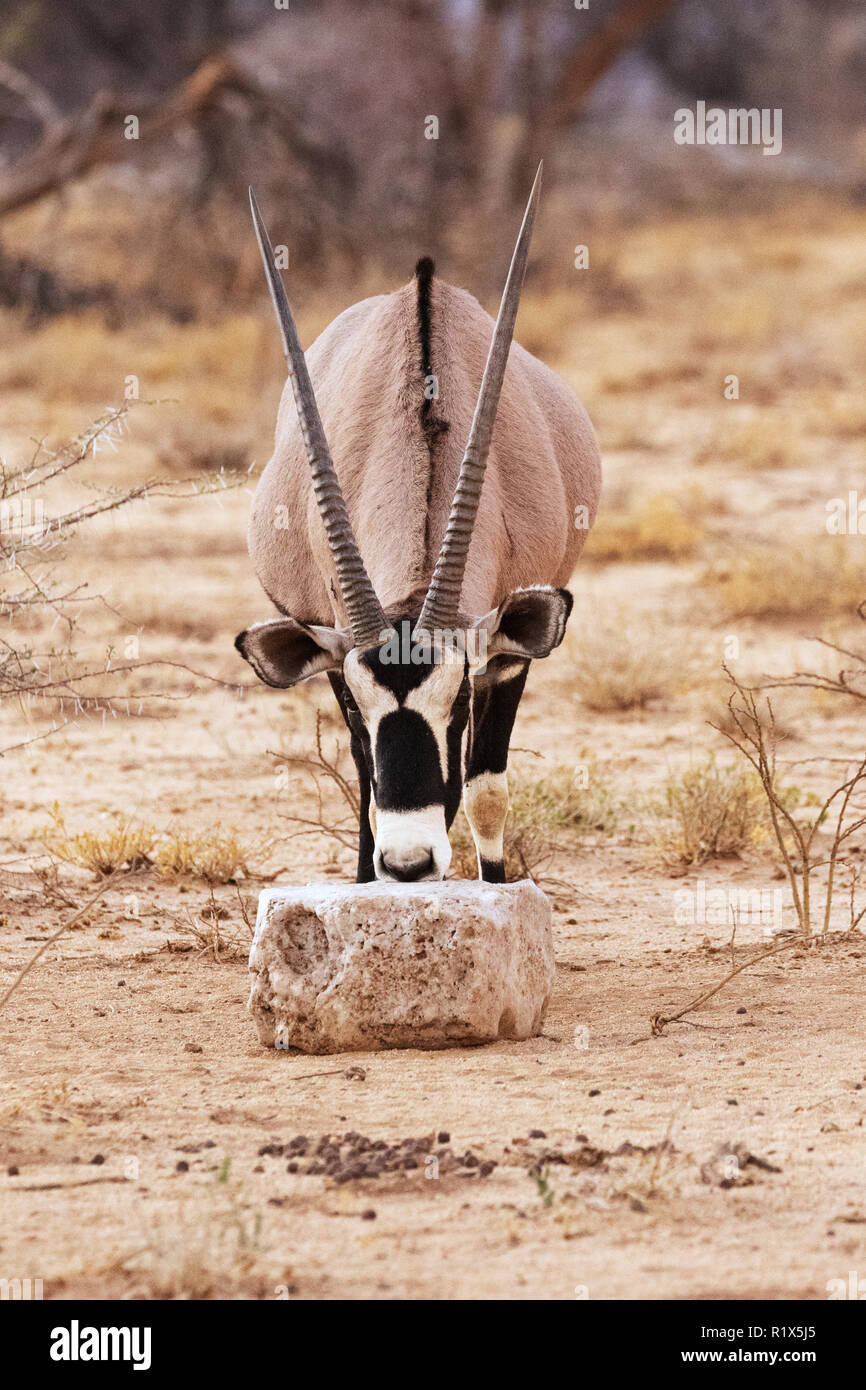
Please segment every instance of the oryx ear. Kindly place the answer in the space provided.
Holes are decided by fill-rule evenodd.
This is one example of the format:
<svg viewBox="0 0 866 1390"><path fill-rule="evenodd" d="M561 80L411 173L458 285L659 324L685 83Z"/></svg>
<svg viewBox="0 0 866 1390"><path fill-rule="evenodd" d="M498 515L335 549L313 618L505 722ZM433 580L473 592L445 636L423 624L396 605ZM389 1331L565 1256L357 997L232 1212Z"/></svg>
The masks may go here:
<svg viewBox="0 0 866 1390"><path fill-rule="evenodd" d="M498 656L510 656L534 659L546 657L562 641L567 621L573 605L573 597L567 589L537 586L513 591L494 609L476 621L474 627L486 635L487 659Z"/></svg>
<svg viewBox="0 0 866 1390"><path fill-rule="evenodd" d="M351 635L338 629L304 623L291 617L285 617L255 624L238 635L234 645L264 683L279 688L288 688L313 675L328 670L339 669L352 645Z"/></svg>

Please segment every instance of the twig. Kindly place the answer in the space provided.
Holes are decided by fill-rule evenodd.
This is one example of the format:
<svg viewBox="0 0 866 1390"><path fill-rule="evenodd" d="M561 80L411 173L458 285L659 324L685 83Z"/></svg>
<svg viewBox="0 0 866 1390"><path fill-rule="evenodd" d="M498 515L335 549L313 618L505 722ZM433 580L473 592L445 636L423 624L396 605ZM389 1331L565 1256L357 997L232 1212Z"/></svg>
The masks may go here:
<svg viewBox="0 0 866 1390"><path fill-rule="evenodd" d="M668 1024L683 1020L684 1016L698 1008L716 994L733 978L749 967L781 952L803 944L802 937L795 940L783 943L770 949L732 969L720 982L699 996L677 1013L670 1016L655 1014L650 1018L651 1036L660 1036ZM644 1041L648 1039L637 1039L634 1041Z"/></svg>
<svg viewBox="0 0 866 1390"><path fill-rule="evenodd" d="M78 922L89 910L119 878L126 878L126 874L114 875L107 879L85 904L52 935L43 944L16 978L0 1000L0 1009L2 1009L25 977L51 945L66 931Z"/></svg>

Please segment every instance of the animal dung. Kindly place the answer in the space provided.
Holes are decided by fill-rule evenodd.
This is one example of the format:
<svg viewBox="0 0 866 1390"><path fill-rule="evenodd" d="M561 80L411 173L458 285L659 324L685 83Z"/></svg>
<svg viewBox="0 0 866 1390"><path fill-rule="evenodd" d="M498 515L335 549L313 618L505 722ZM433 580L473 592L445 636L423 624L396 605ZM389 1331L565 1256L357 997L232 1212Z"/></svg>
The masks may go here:
<svg viewBox="0 0 866 1390"><path fill-rule="evenodd" d="M323 1053L414 1047L428 1049L528 1038L539 1032L555 978L550 905L544 893L530 880L509 884L464 881L415 883L313 884L302 887L275 887L261 892L249 964L252 983L249 1005L262 1044L284 1050Z"/></svg>

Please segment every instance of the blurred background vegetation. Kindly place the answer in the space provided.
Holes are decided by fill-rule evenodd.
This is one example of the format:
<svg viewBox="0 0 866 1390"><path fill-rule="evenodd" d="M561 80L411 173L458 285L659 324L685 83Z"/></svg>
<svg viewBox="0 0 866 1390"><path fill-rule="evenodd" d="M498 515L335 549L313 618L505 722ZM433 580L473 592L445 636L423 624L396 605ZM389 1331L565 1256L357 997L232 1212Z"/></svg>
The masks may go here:
<svg viewBox="0 0 866 1390"><path fill-rule="evenodd" d="M731 201L779 204L804 185L848 200L866 193L866 14L859 0L590 0L585 10L566 0L184 0L74 0L4 0L0 20L0 306L21 311L30 326L57 314L99 312L110 329L146 314L181 323L243 309L262 292L244 193L254 183L276 239L290 247L293 292L302 299L332 286L341 297L408 278L417 255L431 252L444 272L489 298L502 282L501 219L522 202L539 156L547 160L545 211L532 275L557 284L572 277L573 245L604 229L681 211L713 212ZM700 99L721 106L781 107L784 112L784 152L770 159L754 148L681 149L673 141L673 112ZM596 282L596 309L619 309L626 293L611 262ZM138 119L138 139L127 138L127 116ZM438 139L429 139L431 115L438 120Z"/></svg>

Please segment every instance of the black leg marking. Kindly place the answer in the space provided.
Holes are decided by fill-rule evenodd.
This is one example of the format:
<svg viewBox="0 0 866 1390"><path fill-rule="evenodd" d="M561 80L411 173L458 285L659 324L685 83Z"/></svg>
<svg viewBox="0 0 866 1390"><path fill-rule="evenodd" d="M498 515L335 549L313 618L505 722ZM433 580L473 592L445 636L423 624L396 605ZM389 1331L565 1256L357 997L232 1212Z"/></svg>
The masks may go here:
<svg viewBox="0 0 866 1390"><path fill-rule="evenodd" d="M472 746L467 780L483 772L500 773L506 772L510 740L520 701L524 691L530 663L525 661L522 669L512 677L480 688L477 693Z"/></svg>
<svg viewBox="0 0 866 1390"><path fill-rule="evenodd" d="M480 860L482 880L495 883L506 883L506 878L505 869L503 860L489 860L482 856Z"/></svg>
<svg viewBox="0 0 866 1390"><path fill-rule="evenodd" d="M464 791L466 809L478 850L481 877L485 882L506 882L501 840L507 806L506 775L509 745L514 723L527 678L529 663L525 662L521 670L509 679L477 687L476 691L472 743Z"/></svg>

